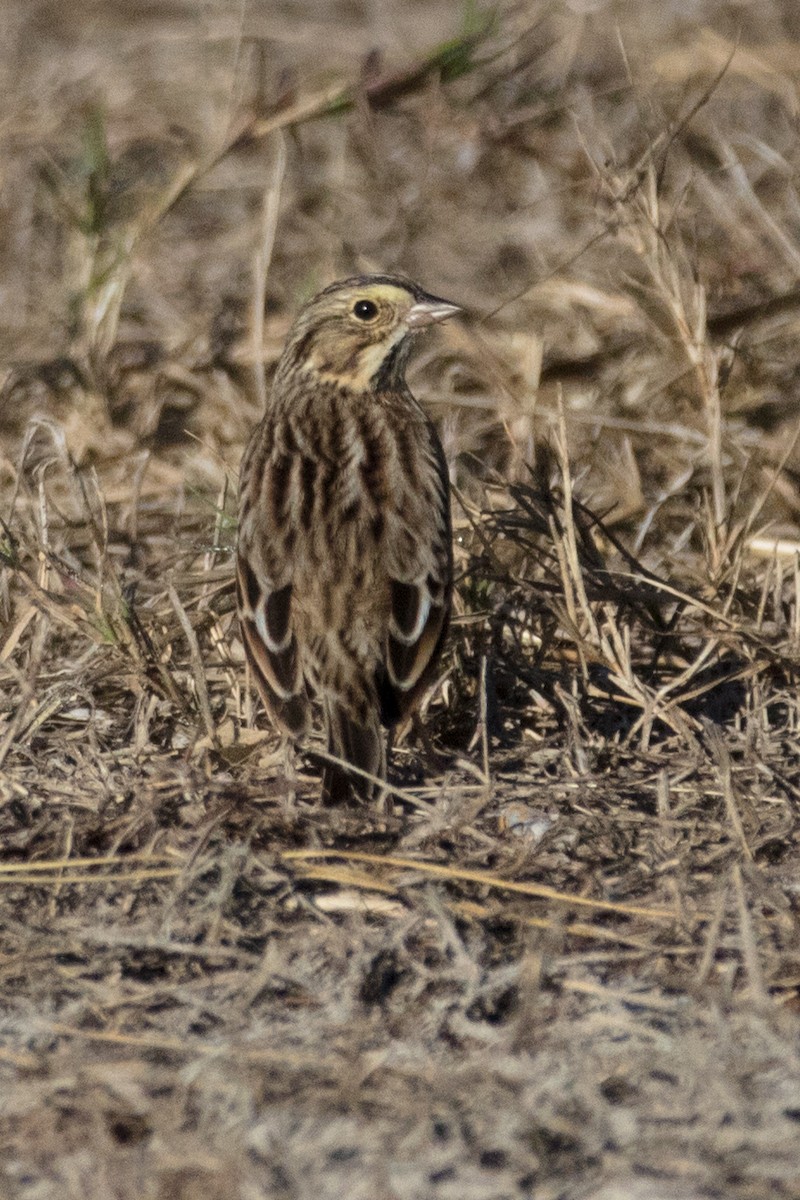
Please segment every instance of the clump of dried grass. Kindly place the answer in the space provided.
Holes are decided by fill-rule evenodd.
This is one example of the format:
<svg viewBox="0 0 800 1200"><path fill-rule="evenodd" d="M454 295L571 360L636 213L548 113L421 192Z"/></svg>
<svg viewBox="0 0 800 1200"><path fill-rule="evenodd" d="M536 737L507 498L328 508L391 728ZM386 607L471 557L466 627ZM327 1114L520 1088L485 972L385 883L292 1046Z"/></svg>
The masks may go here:
<svg viewBox="0 0 800 1200"><path fill-rule="evenodd" d="M739 40L720 14L687 55L679 16L658 12L653 78L640 20L621 13L617 41L601 20L544 3L446 37L444 10L398 71L369 58L369 30L353 26L358 56L328 90L297 49L300 84L287 79L269 113L262 94L231 121L231 87L220 86L213 136L128 128L115 102L65 120L87 132L74 157L50 154L42 219L49 231L26 281L59 315L43 342L38 309L6 368L0 552L0 777L7 1031L0 1067L10 1078L6 1143L22 1194L106 1195L107 1171L123 1194L223 1194L234 1179L244 1195L606 1195L656 1179L701 1195L790 1195L796 1166L796 945L798 561L794 394L794 67L776 48L777 6ZM399 266L476 310L418 359L416 385L439 420L454 475L459 604L448 661L424 712L430 746L408 737L395 752L397 795L389 813L321 810L315 760L286 764L275 739L258 730L232 621L230 557L236 462L298 296L335 272ZM248 17L223 48L171 59L187 90L210 63L208 94L247 62ZM302 28L312 59L321 36L311 13ZM268 135L290 129L285 158Z"/></svg>

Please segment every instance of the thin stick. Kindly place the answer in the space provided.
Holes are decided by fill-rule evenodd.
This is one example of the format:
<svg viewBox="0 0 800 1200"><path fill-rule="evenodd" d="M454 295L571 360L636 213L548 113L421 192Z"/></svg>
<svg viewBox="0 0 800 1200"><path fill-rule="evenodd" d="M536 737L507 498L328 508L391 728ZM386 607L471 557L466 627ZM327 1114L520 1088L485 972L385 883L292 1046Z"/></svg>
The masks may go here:
<svg viewBox="0 0 800 1200"><path fill-rule="evenodd" d="M168 596L186 637L189 648L200 709L207 735L214 746L218 746L218 737L211 710L204 666L197 637L172 582L168 588Z"/></svg>
<svg viewBox="0 0 800 1200"><path fill-rule="evenodd" d="M264 194L261 217L260 244L254 256L254 269L252 311L252 334L253 346L252 359L254 367L256 388L262 412L266 406L267 394L263 352L264 323L267 288L267 279L273 253L280 205L280 196L285 172L286 160L285 138L279 129L274 136L270 180Z"/></svg>
<svg viewBox="0 0 800 1200"><path fill-rule="evenodd" d="M380 856L364 852L318 849L301 849L281 852L281 858L288 860L301 860L315 858L342 858L347 860L369 862L379 866L398 867L445 879L474 882L494 889L505 890L552 900L571 905L631 915L636 915L655 920L674 920L676 915L673 910L648 908L593 899L561 892L545 885L503 879L486 872L471 869L446 867L436 864L392 855Z"/></svg>

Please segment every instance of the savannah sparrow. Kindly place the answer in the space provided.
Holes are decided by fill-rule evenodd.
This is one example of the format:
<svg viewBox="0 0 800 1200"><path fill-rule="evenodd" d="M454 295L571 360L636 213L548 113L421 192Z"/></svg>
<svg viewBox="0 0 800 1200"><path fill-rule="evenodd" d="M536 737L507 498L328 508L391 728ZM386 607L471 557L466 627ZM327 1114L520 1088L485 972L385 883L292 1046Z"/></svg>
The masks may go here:
<svg viewBox="0 0 800 1200"><path fill-rule="evenodd" d="M385 780L385 748L380 725L393 726L410 712L425 686L447 630L452 584L452 555L448 476L442 447L433 426L405 384L404 372L412 334L459 311L457 306L428 294L409 280L371 274L334 283L315 296L298 314L279 361L264 417L252 435L241 466L237 560L237 600L244 645L262 699L279 726L297 740L310 730L313 700L321 706L330 754ZM328 763L323 776L323 796L332 801L373 797L381 790L362 777Z"/></svg>

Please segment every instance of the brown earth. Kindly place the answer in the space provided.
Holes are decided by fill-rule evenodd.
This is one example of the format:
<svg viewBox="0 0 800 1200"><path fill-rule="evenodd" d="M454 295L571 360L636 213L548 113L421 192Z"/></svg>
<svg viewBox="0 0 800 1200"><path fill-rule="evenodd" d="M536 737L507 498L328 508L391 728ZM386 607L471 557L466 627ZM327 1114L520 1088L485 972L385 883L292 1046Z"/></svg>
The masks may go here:
<svg viewBox="0 0 800 1200"><path fill-rule="evenodd" d="M548 1L504 5L201 0L7 0L0 13L0 438L0 1195L27 1200L215 1200L219 1197L374 1200L683 1200L800 1197L799 787L800 429L800 12L793 3ZM401 270L468 310L419 349L412 383L439 423L454 477L458 610L440 681L393 755L394 800L380 811L323 809L315 754L287 756L249 694L232 611L231 554L237 464L291 316L305 296L334 277L366 269Z"/></svg>

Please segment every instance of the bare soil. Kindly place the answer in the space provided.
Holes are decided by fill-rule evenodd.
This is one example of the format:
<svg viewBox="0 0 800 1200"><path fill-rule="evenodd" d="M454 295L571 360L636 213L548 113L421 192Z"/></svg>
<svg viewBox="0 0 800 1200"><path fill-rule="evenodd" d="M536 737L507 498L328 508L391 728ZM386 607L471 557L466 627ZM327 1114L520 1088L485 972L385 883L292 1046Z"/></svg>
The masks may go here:
<svg viewBox="0 0 800 1200"><path fill-rule="evenodd" d="M800 704L800 137L800 9L790 2L562 0L499 5L226 0L7 0L0 12L0 848L0 1197L58 1200L339 1200L754 1200L800 1196ZM249 691L233 613L231 558L238 462L292 316L305 296L337 276L371 269L402 271L467 310L418 349L412 383L440 426L453 477L458 591L451 642L418 728L403 731L393 754L391 802L377 810L322 807L317 752L287 754Z"/></svg>

